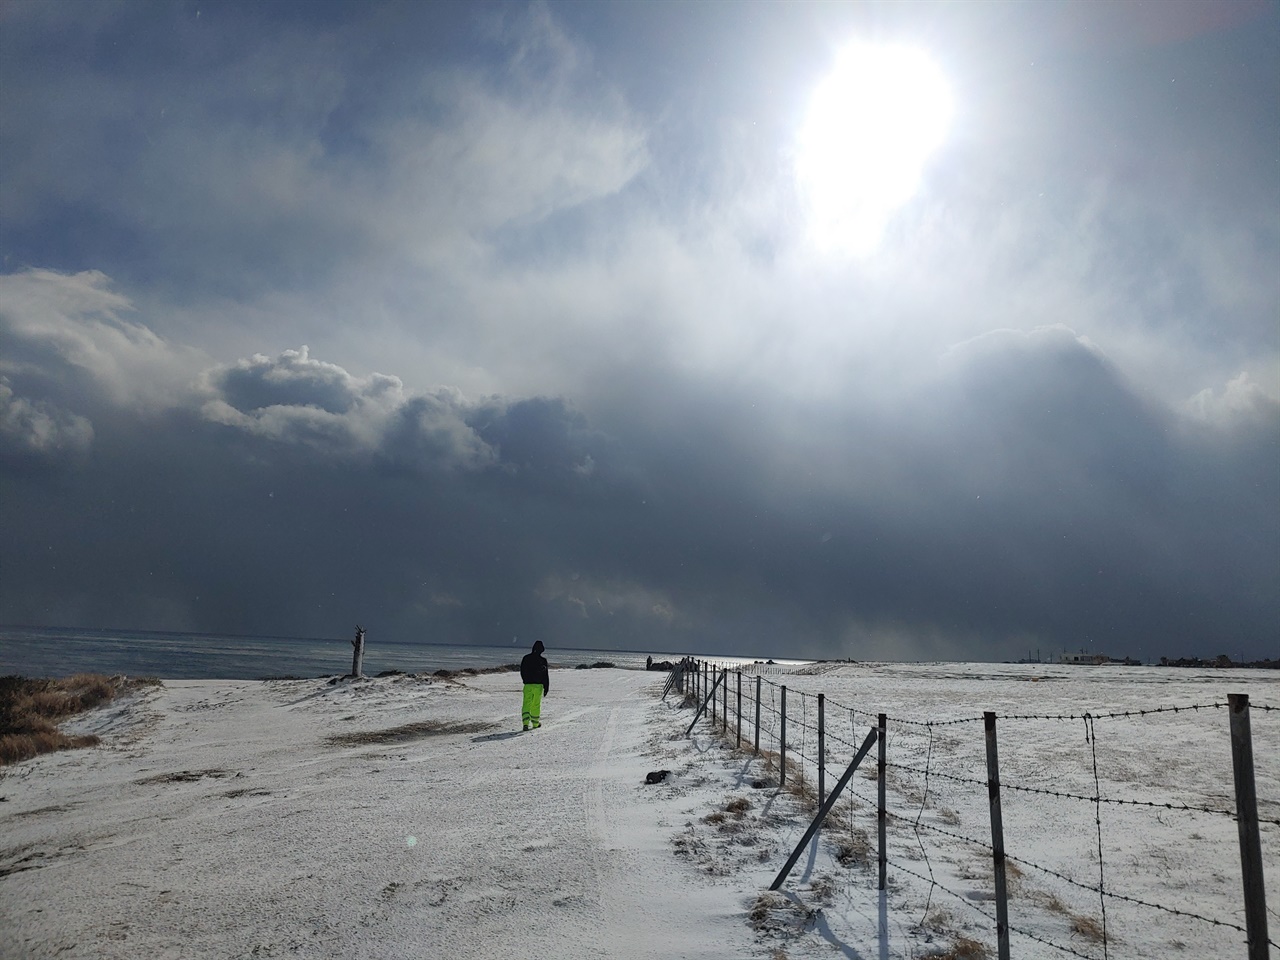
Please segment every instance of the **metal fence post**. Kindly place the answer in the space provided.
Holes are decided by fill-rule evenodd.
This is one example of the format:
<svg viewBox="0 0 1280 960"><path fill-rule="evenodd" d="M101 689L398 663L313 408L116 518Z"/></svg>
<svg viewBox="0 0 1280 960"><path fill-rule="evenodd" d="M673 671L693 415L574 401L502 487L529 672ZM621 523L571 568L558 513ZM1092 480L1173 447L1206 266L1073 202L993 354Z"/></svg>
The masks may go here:
<svg viewBox="0 0 1280 960"><path fill-rule="evenodd" d="M818 730L817 734L818 742L817 752L818 756L818 802L821 807L825 799L825 724L824 711L825 695L820 692L817 696L818 714Z"/></svg>
<svg viewBox="0 0 1280 960"><path fill-rule="evenodd" d="M722 734L727 735L729 710L728 667L722 668L722 695L723 699L722 704Z"/></svg>
<svg viewBox="0 0 1280 960"><path fill-rule="evenodd" d="M781 687L780 704L780 733L779 737L780 753L780 772L779 787L784 786L786 781L786 695L787 689L785 685Z"/></svg>
<svg viewBox="0 0 1280 960"><path fill-rule="evenodd" d="M1000 795L1000 787L996 727L996 713L984 712L990 810L995 886L998 955L1000 960L1010 960L1006 875Z"/></svg>
<svg viewBox="0 0 1280 960"><path fill-rule="evenodd" d="M878 831L878 890L885 890L887 878L886 821L886 737L887 715L882 713L878 715L878 767L877 771L878 793L877 827Z"/></svg>
<svg viewBox="0 0 1280 960"><path fill-rule="evenodd" d="M756 680L755 709L754 722L754 751L758 756L760 747L760 714L762 698L762 679L757 673Z"/></svg>
<svg viewBox="0 0 1280 960"><path fill-rule="evenodd" d="M1258 818L1250 723L1249 698L1247 694L1228 694L1232 753L1240 852L1242 869L1249 960L1266 960L1269 956L1266 903Z"/></svg>
<svg viewBox="0 0 1280 960"><path fill-rule="evenodd" d="M736 740L735 747L740 749L742 738L742 676L740 668L736 673Z"/></svg>
<svg viewBox="0 0 1280 960"><path fill-rule="evenodd" d="M822 806L799 843L771 886L771 890L779 889L804 850L814 835L820 828L859 765L869 750L873 741L877 735L875 730L871 730L847 769L838 782L832 794Z"/></svg>
<svg viewBox="0 0 1280 960"><path fill-rule="evenodd" d="M715 694L717 683L711 688L710 713L710 718L713 729L716 722L716 717L717 703ZM719 670L714 666L710 668L716 677L717 682L719 679Z"/></svg>
<svg viewBox="0 0 1280 960"><path fill-rule="evenodd" d="M710 690L707 698L702 701L697 710L694 717L686 731L686 736L690 734L698 721L706 711L709 702L714 696L716 692L716 688L714 685ZM718 686L719 681L718 679L715 686Z"/></svg>

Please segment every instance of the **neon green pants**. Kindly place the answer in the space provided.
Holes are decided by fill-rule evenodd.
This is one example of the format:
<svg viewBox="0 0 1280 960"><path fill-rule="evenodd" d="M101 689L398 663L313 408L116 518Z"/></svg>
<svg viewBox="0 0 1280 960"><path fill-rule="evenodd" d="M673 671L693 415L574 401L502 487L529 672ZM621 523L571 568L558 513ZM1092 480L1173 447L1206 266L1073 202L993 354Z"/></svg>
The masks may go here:
<svg viewBox="0 0 1280 960"><path fill-rule="evenodd" d="M533 726L540 726L540 711L543 694L543 685L539 683L526 683L523 687L522 722L522 726L526 727Z"/></svg>

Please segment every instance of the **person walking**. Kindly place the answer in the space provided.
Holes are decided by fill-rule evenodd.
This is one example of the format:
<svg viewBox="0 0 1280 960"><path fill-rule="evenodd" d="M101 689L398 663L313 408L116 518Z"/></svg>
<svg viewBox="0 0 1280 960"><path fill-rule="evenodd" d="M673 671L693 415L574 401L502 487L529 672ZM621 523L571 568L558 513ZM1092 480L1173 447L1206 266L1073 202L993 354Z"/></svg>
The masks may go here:
<svg viewBox="0 0 1280 960"><path fill-rule="evenodd" d="M526 731L541 727L540 718L541 702L544 695L549 694L549 674L548 661L541 655L545 649L543 642L539 640L533 644L532 652L523 657L520 667L521 678L523 682L522 729Z"/></svg>

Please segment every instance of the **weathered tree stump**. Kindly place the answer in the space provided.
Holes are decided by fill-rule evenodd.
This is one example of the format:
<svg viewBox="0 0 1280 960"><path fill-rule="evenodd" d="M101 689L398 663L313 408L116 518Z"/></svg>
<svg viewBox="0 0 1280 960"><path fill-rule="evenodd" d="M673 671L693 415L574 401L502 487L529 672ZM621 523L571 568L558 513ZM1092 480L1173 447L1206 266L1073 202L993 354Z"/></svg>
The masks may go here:
<svg viewBox="0 0 1280 960"><path fill-rule="evenodd" d="M352 670L351 675L356 678L362 677L362 664L363 660L365 631L363 627L357 625L355 638L352 643L354 649Z"/></svg>

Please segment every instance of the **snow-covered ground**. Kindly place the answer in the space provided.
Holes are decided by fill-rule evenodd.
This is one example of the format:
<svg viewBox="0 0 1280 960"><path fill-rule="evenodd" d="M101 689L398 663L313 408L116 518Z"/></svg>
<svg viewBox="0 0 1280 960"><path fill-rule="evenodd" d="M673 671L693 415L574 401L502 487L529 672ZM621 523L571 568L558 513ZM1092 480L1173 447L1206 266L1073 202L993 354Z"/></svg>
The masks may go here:
<svg viewBox="0 0 1280 960"><path fill-rule="evenodd" d="M766 891L807 827L812 813L750 750L733 750L707 720L685 736L693 711L660 697L665 675L617 669L555 671L541 731L518 735L519 680L511 673L439 678L398 676L353 681L171 681L76 722L103 735L101 748L45 756L0 772L0 958L262 957L402 958L766 958L995 956L988 824L982 715L1096 715L1087 740L1085 720L999 720L999 751L1004 792L1014 956L1243 958L1243 909L1225 708L1120 718L1105 713L1224 702L1227 693L1248 692L1256 705L1280 706L1280 678L1253 672L978 665L819 665L766 677L766 703L788 685L789 750L816 756L814 701L799 694L825 692L829 790L880 711L888 714L889 889L877 891L874 752L853 780L853 803L840 803L778 894ZM1280 714L1255 708L1252 718L1266 877L1280 883ZM1163 806L1088 803L1098 786L1102 796ZM776 751L776 730L766 722L762 748ZM1099 899L1099 848L1104 889L1132 899ZM661 784L643 782L658 768L672 772ZM1274 905L1268 913L1272 940L1280 929Z"/></svg>

